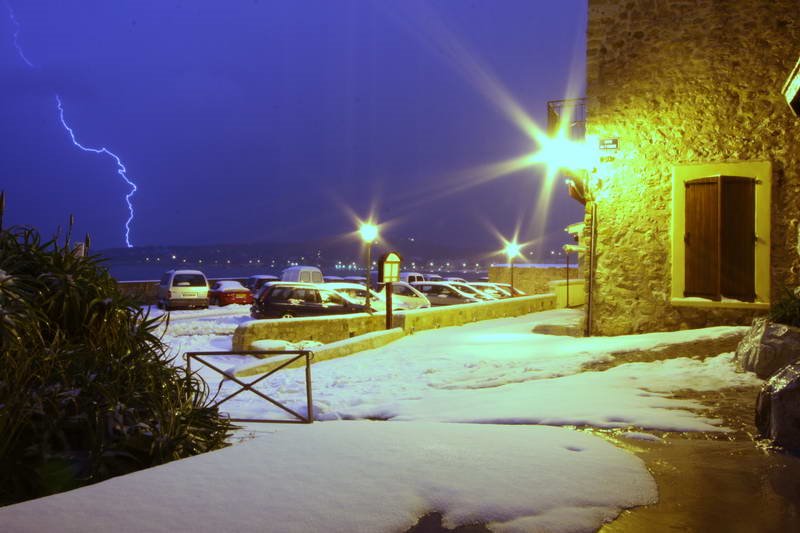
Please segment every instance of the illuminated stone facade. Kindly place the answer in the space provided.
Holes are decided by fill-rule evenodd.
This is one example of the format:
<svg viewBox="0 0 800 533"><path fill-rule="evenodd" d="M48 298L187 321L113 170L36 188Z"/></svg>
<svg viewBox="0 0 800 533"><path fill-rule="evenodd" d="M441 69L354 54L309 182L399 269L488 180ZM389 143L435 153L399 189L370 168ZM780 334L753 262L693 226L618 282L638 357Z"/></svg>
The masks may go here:
<svg viewBox="0 0 800 533"><path fill-rule="evenodd" d="M588 135L619 140L619 151L605 153L590 181L602 181L596 190L598 227L592 333L605 335L748 323L754 315L762 314L786 286L797 286L800 267L798 221L800 214L800 120L791 113L780 92L800 53L800 3L796 0L589 0L587 59ZM769 257L769 267L763 269L770 288L759 296L760 304L679 301L674 294L673 238L673 174L680 165L767 161L771 164L771 203L770 208L771 235L760 243Z"/></svg>

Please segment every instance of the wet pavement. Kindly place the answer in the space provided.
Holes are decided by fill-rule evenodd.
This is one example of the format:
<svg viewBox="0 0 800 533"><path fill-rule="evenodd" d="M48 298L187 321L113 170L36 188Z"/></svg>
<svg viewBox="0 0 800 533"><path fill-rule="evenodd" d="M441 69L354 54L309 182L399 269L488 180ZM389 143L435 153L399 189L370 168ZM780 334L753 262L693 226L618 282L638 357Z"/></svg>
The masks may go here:
<svg viewBox="0 0 800 533"><path fill-rule="evenodd" d="M720 416L733 432L712 434L696 433L677 434L656 432L651 433L662 438L661 442L626 438L620 435L606 434L607 438L635 453L645 461L658 485L660 499L656 504L625 511L614 521L601 528L602 533L665 532L742 532L777 533L800 532L800 457L771 449L755 441L754 408L758 388L747 388L700 393L686 391L675 396L697 400L712 408L713 416Z"/></svg>

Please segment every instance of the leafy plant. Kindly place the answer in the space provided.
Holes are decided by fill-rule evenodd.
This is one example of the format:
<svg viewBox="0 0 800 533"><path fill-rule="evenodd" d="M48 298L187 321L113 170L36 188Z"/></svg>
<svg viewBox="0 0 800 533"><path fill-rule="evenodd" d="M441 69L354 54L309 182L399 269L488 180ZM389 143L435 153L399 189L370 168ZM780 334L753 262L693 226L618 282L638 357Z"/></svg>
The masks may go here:
<svg viewBox="0 0 800 533"><path fill-rule="evenodd" d="M800 291L797 290L793 291L785 287L782 297L771 306L769 316L772 321L796 327L800 327Z"/></svg>
<svg viewBox="0 0 800 533"><path fill-rule="evenodd" d="M14 228L0 231L0 506L101 481L111 477L226 446L226 440L233 428L210 404L206 383L173 363L157 332L161 319L150 317L137 302L121 293L98 257L82 257L71 252L67 243L60 247L55 239L44 241L34 229Z"/></svg>

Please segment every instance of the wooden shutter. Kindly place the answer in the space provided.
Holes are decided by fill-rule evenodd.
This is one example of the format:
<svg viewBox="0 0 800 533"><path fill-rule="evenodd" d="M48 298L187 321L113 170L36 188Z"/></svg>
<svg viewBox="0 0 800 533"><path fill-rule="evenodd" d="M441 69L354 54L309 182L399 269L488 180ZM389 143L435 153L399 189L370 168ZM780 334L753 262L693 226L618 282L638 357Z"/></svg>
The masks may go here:
<svg viewBox="0 0 800 533"><path fill-rule="evenodd" d="M746 301L755 301L755 180L751 178L728 176L721 176L721 203L722 209L720 235L721 262L720 287L721 296Z"/></svg>
<svg viewBox="0 0 800 533"><path fill-rule="evenodd" d="M684 296L693 296L720 300L720 210L719 177L694 179L685 183L685 287Z"/></svg>

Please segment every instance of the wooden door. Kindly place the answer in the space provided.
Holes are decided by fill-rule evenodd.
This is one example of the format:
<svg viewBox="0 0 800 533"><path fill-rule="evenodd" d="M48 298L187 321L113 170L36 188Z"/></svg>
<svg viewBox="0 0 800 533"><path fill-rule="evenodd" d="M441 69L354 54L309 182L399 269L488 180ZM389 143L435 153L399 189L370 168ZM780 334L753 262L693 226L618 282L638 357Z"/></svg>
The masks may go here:
<svg viewBox="0 0 800 533"><path fill-rule="evenodd" d="M685 207L685 285L684 296L692 296L720 300L720 196L719 191L720 181L719 177L695 179L686 182Z"/></svg>
<svg viewBox="0 0 800 533"><path fill-rule="evenodd" d="M755 301L755 180L751 178L727 176L723 176L721 187L721 203L722 207L720 237L721 261L720 288L721 296L746 301Z"/></svg>

